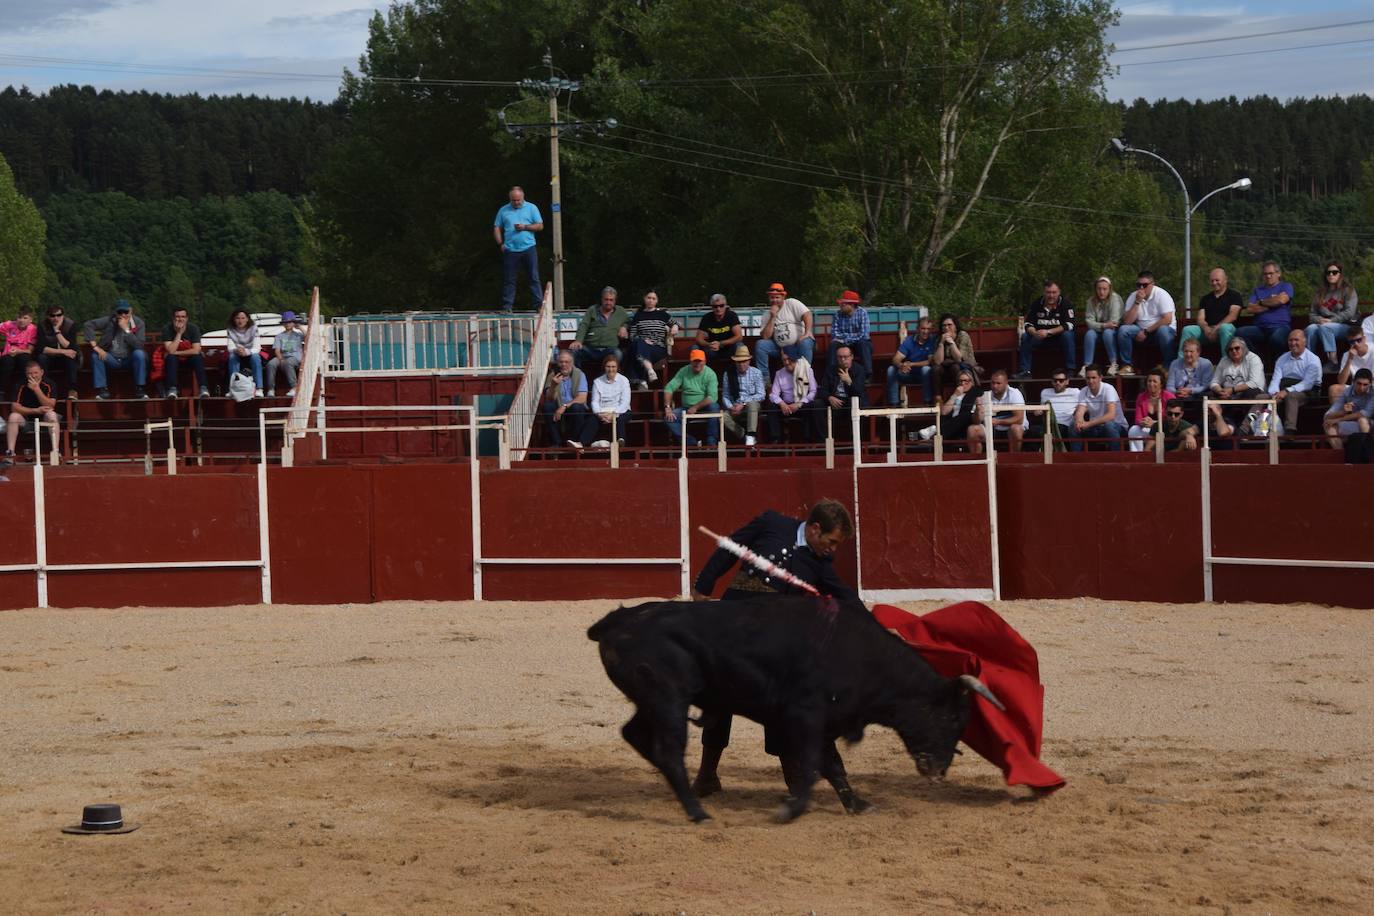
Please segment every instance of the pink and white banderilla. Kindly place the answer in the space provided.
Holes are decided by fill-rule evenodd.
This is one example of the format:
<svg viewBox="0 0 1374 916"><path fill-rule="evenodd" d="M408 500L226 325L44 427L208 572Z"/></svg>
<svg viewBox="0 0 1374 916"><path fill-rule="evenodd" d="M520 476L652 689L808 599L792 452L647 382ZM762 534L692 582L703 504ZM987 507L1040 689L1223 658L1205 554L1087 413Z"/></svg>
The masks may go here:
<svg viewBox="0 0 1374 916"><path fill-rule="evenodd" d="M769 575L787 583L814 596L820 597L820 593L815 587L799 578L794 574L728 537L716 534L703 526L697 526L700 532L715 540L718 546L737 556Z"/></svg>

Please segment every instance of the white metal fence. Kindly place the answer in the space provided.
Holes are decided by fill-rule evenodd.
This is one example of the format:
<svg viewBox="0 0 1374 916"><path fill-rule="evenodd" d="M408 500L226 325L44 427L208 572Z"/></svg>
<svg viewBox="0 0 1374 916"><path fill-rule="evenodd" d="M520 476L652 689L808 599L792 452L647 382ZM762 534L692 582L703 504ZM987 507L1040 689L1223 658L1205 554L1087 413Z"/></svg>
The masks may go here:
<svg viewBox="0 0 1374 916"><path fill-rule="evenodd" d="M553 298L550 284L546 284L544 299L538 312L526 361L522 366L523 374L520 384L507 412L507 424L502 439L502 465L507 466L510 459L521 460L525 458L537 416L542 391L556 339L557 328L553 313Z"/></svg>
<svg viewBox="0 0 1374 916"><path fill-rule="evenodd" d="M355 374L515 374L526 368L540 314L434 314L408 313L401 316L346 316L333 318L330 325L330 357L327 369L329 375L344 376Z"/></svg>

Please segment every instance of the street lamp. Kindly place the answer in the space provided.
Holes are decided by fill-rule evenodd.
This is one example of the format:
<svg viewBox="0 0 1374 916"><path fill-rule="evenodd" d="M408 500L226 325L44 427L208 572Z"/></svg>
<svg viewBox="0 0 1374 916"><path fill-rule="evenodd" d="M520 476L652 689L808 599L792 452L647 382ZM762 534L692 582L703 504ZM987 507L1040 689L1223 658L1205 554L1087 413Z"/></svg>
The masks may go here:
<svg viewBox="0 0 1374 916"><path fill-rule="evenodd" d="M1187 186L1180 174L1168 161L1154 152L1136 148L1126 143L1119 138L1113 138L1110 142L1115 151L1122 155L1133 153L1147 156L1161 162L1174 176L1180 184L1185 201L1185 223L1184 284L1185 316L1191 318L1192 299L1191 294L1191 217L1206 200L1218 193L1229 190L1248 190L1253 182L1246 176L1227 185L1217 188L1205 195L1195 204L1191 204Z"/></svg>

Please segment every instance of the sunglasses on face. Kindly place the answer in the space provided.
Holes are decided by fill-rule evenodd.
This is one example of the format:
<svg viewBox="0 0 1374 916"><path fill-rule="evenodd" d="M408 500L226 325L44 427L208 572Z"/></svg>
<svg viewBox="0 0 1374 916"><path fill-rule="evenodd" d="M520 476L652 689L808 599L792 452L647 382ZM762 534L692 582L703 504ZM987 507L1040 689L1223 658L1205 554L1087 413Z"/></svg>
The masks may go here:
<svg viewBox="0 0 1374 916"><path fill-rule="evenodd" d="M1182 418L1182 411L1169 411L1167 414L1168 417L1173 418Z"/></svg>
<svg viewBox="0 0 1374 916"><path fill-rule="evenodd" d="M1326 275L1331 276L1335 276L1340 275L1341 271L1337 269L1329 269L1326 271Z"/></svg>
<svg viewBox="0 0 1374 916"><path fill-rule="evenodd" d="M1240 352L1243 348L1236 346L1234 347L1229 347L1227 348L1229 352Z"/></svg>
<svg viewBox="0 0 1374 916"><path fill-rule="evenodd" d="M1136 285L1138 289L1142 289L1147 288L1152 285L1152 281L1146 281L1142 282L1138 282Z"/></svg>
<svg viewBox="0 0 1374 916"><path fill-rule="evenodd" d="M1054 378L1051 380L1055 383L1067 383L1069 379L1065 378Z"/></svg>

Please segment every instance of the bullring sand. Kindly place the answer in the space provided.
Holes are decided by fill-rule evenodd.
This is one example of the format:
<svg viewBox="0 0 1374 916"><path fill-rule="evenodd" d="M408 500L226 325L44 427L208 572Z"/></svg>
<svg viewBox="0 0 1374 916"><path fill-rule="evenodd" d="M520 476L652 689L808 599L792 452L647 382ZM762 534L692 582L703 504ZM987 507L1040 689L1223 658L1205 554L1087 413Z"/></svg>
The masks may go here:
<svg viewBox="0 0 1374 916"><path fill-rule="evenodd" d="M957 759L946 784L925 784L890 733L880 729L844 752L853 783L877 808L848 818L826 787L811 813L787 827L771 823L783 786L755 725L739 722L721 772L728 791L706 801L714 820L692 827L658 775L618 737L629 706L606 679L584 629L614 603L395 603L374 606L20 611L0 614L0 746L0 907L9 912L688 913L1062 912L1347 913L1374 909L1374 613L1307 606L1167 606L1086 601L1005 602L996 608L1038 647L1047 694L1045 760L1070 780L1062 792L1037 802L971 753ZM63 836L86 802L116 800L142 829L120 837Z"/></svg>

